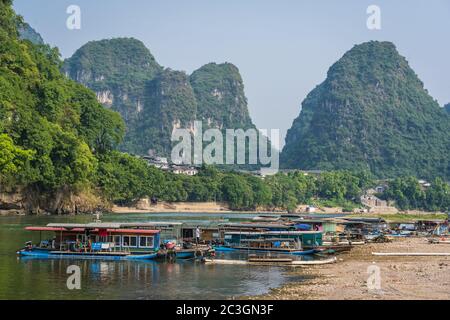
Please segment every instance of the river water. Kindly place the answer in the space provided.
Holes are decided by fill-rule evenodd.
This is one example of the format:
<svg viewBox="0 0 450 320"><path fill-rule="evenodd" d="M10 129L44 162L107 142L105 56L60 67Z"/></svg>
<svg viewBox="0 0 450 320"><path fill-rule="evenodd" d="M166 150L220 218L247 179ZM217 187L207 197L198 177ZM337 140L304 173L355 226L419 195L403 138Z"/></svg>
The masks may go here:
<svg viewBox="0 0 450 320"><path fill-rule="evenodd" d="M43 226L51 222L72 222L83 223L92 221L92 216L57 217L16 216L18 217L0 217L0 299L168 299L229 299L237 296L262 294L268 292L269 288L278 287L289 281L301 281L301 277L289 275L286 268L261 266L217 265L206 265L193 261L179 261L175 263L159 262L70 260L23 258L17 257L16 252L28 240L38 241L35 235L23 229L27 226ZM185 221L195 224L218 221L236 222L251 218L249 214L166 213L107 215L102 217L102 222L113 221ZM81 290L68 290L66 283L68 278L67 267L74 264L79 266L81 271ZM220 258L240 258L236 257L224 256Z"/></svg>

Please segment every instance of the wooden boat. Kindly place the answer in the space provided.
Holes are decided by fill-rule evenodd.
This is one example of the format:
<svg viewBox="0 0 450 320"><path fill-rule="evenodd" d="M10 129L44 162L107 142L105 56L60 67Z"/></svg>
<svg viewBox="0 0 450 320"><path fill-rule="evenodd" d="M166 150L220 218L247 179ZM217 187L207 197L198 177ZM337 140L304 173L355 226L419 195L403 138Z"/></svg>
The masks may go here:
<svg viewBox="0 0 450 320"><path fill-rule="evenodd" d="M169 258L184 259L194 259L194 258L203 256L207 255L211 248L207 247L199 247L201 248L197 248L185 249L179 248L172 250L160 250L158 253L158 258L163 259Z"/></svg>
<svg viewBox="0 0 450 320"><path fill-rule="evenodd" d="M372 252L372 255L377 256L450 256L450 252L444 253L431 253L411 252L406 252L388 253L384 253Z"/></svg>
<svg viewBox="0 0 450 320"><path fill-rule="evenodd" d="M39 258L76 259L128 260L148 260L156 258L159 247L159 230L145 229L133 229L125 228L119 223L100 223L79 224L49 224L45 227L26 227L25 229L29 231L39 232L40 240L38 244L34 245L31 241L27 243L25 247L17 251L18 256ZM50 240L42 240L42 233L48 234L53 231L54 235Z"/></svg>
<svg viewBox="0 0 450 320"><path fill-rule="evenodd" d="M274 230L272 231L232 231L224 233L224 245L215 247L215 251L234 251L261 252L285 254L296 255L310 255L315 253L317 251L311 246L320 246L322 242L322 233L317 231L304 231ZM305 250L306 245L309 249Z"/></svg>
<svg viewBox="0 0 450 320"><path fill-rule="evenodd" d="M307 250L290 247L280 247L259 246L255 246L250 244L245 246L233 246L233 247L225 245L221 246L215 246L213 250L220 252L243 251L251 252L274 253L294 255L311 255L317 252L316 248Z"/></svg>
<svg viewBox="0 0 450 320"><path fill-rule="evenodd" d="M42 258L51 259L60 259L64 258L69 259L90 259L113 260L148 260L155 259L157 255L156 253L146 254L136 254L116 252L77 252L57 251L53 251L34 249L29 250L24 248L18 251L17 254L24 257Z"/></svg>
<svg viewBox="0 0 450 320"><path fill-rule="evenodd" d="M334 245L326 245L310 247L305 247L305 249L314 249L319 253L330 253L332 254L337 253L346 252L350 251L353 247L352 245L348 244L336 244Z"/></svg>
<svg viewBox="0 0 450 320"><path fill-rule="evenodd" d="M430 244L450 244L450 238L448 237L443 237L441 238L429 238L427 239Z"/></svg>
<svg viewBox="0 0 450 320"><path fill-rule="evenodd" d="M277 257L263 256L259 256L251 255L248 257L248 261L251 262L262 262L281 263L291 263L293 260L293 258Z"/></svg>
<svg viewBox="0 0 450 320"><path fill-rule="evenodd" d="M280 220L280 216L268 215L261 215L254 217L252 220L256 222L276 222Z"/></svg>
<svg viewBox="0 0 450 320"><path fill-rule="evenodd" d="M323 260L301 261L303 260L281 261L261 261L239 260L214 259L204 259L203 262L208 265L254 265L259 266L263 265L270 266L278 266L283 267L290 266L294 267L298 266L319 265L329 264L337 262L337 257L332 258Z"/></svg>

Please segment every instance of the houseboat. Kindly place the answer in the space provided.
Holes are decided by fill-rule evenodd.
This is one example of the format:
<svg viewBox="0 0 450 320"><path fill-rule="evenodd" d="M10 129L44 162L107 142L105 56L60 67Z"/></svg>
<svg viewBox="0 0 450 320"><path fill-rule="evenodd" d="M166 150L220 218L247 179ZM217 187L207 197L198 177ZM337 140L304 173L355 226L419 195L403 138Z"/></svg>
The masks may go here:
<svg viewBox="0 0 450 320"><path fill-rule="evenodd" d="M44 258L98 259L109 260L148 260L156 258L159 249L160 237L160 231L151 229L125 228L121 223L103 223L95 222L86 224L49 224L44 227L25 227L27 231L39 232L39 241L36 245L31 241L27 242L26 247L16 252L20 256ZM53 236L49 238L43 238L43 234L47 235L53 232Z"/></svg>
<svg viewBox="0 0 450 320"><path fill-rule="evenodd" d="M266 253L273 253L297 255L307 255L315 253L315 249L304 250L304 246L320 246L322 243L322 233L317 231L233 231L225 233L224 245L214 247L216 251L233 251L237 250L242 251Z"/></svg>
<svg viewBox="0 0 450 320"><path fill-rule="evenodd" d="M160 249L158 252L158 259L164 259L169 258L170 260L177 259L192 259L198 256L206 256L211 249L209 246L195 243L196 241L194 237L196 226L189 226L182 222L170 222L155 221L151 222L132 222L122 223L122 226L127 228L152 229L160 231ZM210 228L201 227L202 238L203 242L209 239Z"/></svg>

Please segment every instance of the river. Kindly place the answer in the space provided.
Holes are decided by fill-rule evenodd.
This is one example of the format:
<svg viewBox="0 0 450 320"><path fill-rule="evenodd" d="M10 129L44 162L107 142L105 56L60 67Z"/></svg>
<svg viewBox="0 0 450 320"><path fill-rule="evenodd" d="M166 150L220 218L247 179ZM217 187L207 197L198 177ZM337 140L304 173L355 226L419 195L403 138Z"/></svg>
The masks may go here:
<svg viewBox="0 0 450 320"><path fill-rule="evenodd" d="M270 288L278 287L289 281L302 281L298 276L291 276L284 268L229 265L206 265L193 261L179 261L175 263L159 262L70 260L17 258L16 252L28 240L37 241L36 236L24 229L27 225L43 226L51 222L74 222L83 223L92 221L92 216L18 216L16 217L0 217L0 299L169 299L227 299L244 295L255 295L267 293ZM104 215L101 221L131 221L135 222L156 221L187 221L193 224L218 221L238 222L250 218L254 215L233 213L228 214L186 213L153 213L149 214L140 214ZM69 290L66 283L69 276L66 272L69 265L78 265L81 271L81 289Z"/></svg>

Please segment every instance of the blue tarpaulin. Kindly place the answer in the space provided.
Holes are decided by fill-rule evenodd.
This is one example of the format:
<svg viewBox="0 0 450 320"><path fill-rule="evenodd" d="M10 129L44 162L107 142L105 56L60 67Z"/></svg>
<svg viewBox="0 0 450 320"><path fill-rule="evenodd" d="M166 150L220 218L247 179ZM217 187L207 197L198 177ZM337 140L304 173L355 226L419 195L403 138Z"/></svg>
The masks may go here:
<svg viewBox="0 0 450 320"><path fill-rule="evenodd" d="M299 230L302 230L307 231L311 230L312 226L308 224L298 224L294 226L296 227L295 228Z"/></svg>

